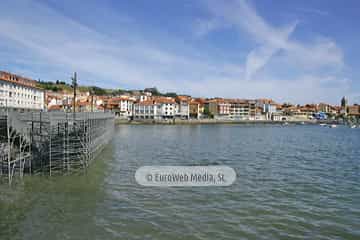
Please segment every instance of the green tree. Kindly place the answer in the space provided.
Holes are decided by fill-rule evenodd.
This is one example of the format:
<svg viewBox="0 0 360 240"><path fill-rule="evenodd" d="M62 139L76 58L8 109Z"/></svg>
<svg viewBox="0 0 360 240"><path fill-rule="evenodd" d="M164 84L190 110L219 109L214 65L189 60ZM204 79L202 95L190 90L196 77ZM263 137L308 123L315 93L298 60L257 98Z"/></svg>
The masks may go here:
<svg viewBox="0 0 360 240"><path fill-rule="evenodd" d="M204 115L205 115L210 118L214 118L214 116L209 110L206 106L204 109Z"/></svg>

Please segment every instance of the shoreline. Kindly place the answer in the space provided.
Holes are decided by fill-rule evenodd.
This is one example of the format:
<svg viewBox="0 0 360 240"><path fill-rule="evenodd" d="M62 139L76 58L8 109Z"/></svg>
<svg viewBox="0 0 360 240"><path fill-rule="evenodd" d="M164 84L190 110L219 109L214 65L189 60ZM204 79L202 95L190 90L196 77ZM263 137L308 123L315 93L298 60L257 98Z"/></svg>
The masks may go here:
<svg viewBox="0 0 360 240"><path fill-rule="evenodd" d="M284 124L293 124L297 125L308 124L318 124L322 123L333 124L339 124L339 122L335 120L327 121L305 120L295 120L283 121L261 120L226 120L206 119L196 120L198 119L184 120L179 119L165 120L133 120L121 119L118 118L114 120L116 125L196 125L229 124L242 124L247 125L260 124L264 125L265 124L275 125Z"/></svg>

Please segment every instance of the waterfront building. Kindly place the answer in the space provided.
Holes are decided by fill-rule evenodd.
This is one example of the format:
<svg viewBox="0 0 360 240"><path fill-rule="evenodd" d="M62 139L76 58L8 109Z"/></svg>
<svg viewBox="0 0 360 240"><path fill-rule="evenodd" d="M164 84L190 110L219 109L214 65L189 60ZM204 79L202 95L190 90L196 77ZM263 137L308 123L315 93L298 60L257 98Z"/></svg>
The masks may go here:
<svg viewBox="0 0 360 240"><path fill-rule="evenodd" d="M256 120L257 116L256 107L256 102L255 100L235 99L231 99L226 101L230 104L229 113L229 117L230 119L239 120Z"/></svg>
<svg viewBox="0 0 360 240"><path fill-rule="evenodd" d="M317 114L317 106L313 104L307 104L304 106L300 107L300 113L304 116L305 116L306 119L311 119L316 112Z"/></svg>
<svg viewBox="0 0 360 240"><path fill-rule="evenodd" d="M283 115L284 114L280 111L276 111L278 112L274 112L271 116L271 120L274 121L286 121L288 120L289 116Z"/></svg>
<svg viewBox="0 0 360 240"><path fill-rule="evenodd" d="M277 111L277 108L275 104L267 104L269 103L263 105L263 112L266 113L273 113Z"/></svg>
<svg viewBox="0 0 360 240"><path fill-rule="evenodd" d="M110 107L110 110L120 117L131 118L131 117L133 113L133 104L135 100L136 99L126 96L122 96L120 97L116 97L110 98L108 102L108 106Z"/></svg>
<svg viewBox="0 0 360 240"><path fill-rule="evenodd" d="M276 104L268 103L264 103L263 106L262 112L264 113L265 117L265 119L270 120L268 119L272 119L272 115L277 112L277 108Z"/></svg>
<svg viewBox="0 0 360 240"><path fill-rule="evenodd" d="M203 116L204 112L204 106L205 100L200 98L196 98L198 99L191 99L190 104L190 114L189 112L190 118L194 118L199 119Z"/></svg>
<svg viewBox="0 0 360 240"><path fill-rule="evenodd" d="M217 99L210 99L205 102L205 106L204 107L206 112L211 115L214 116L218 115L218 104Z"/></svg>
<svg viewBox="0 0 360 240"><path fill-rule="evenodd" d="M266 104L274 104L272 105L277 104L271 99L257 99L255 100L254 100L257 107L259 107L263 108L263 105Z"/></svg>
<svg viewBox="0 0 360 240"><path fill-rule="evenodd" d="M206 100L202 98L198 98L194 99L199 103L199 118L203 117L204 115L204 109Z"/></svg>
<svg viewBox="0 0 360 240"><path fill-rule="evenodd" d="M259 106L255 106L255 115L254 120L267 120L265 114L263 112L263 108Z"/></svg>
<svg viewBox="0 0 360 240"><path fill-rule="evenodd" d="M348 106L347 109L347 115L349 116L360 117L360 105L354 105L352 106Z"/></svg>
<svg viewBox="0 0 360 240"><path fill-rule="evenodd" d="M231 100L230 105L229 117L230 119L239 120L249 120L250 118L250 112L249 101L245 100ZM255 114L254 115L255 117Z"/></svg>
<svg viewBox="0 0 360 240"><path fill-rule="evenodd" d="M133 108L133 104L135 101L135 99L130 97L122 97L120 100L119 104L120 116L128 117L128 118L132 116Z"/></svg>
<svg viewBox="0 0 360 240"><path fill-rule="evenodd" d="M231 108L230 110L231 106L231 105L229 101L227 100L219 100L217 103L217 108L218 116L224 117L228 117L230 114Z"/></svg>
<svg viewBox="0 0 360 240"><path fill-rule="evenodd" d="M312 118L312 116L315 112L315 111L311 109L304 106L288 106L284 111L284 115L288 116L288 119L299 120L308 120L306 119Z"/></svg>
<svg viewBox="0 0 360 240"><path fill-rule="evenodd" d="M179 107L174 98L168 97L159 97L155 98L155 100L156 104L157 103L160 110L160 114L163 119L170 119L174 118L179 111L178 109Z"/></svg>
<svg viewBox="0 0 360 240"><path fill-rule="evenodd" d="M299 111L298 107L291 105L283 104L280 109L282 110L284 116L285 115L290 116L295 114L295 113L299 112ZM279 109L278 106L277 108Z"/></svg>
<svg viewBox="0 0 360 240"><path fill-rule="evenodd" d="M133 104L133 119L159 119L161 118L160 114L160 110L159 107L154 100L148 100L144 101L140 101Z"/></svg>
<svg viewBox="0 0 360 240"><path fill-rule="evenodd" d="M254 100L247 100L249 107L249 120L256 120L257 113L256 108L256 101Z"/></svg>
<svg viewBox="0 0 360 240"><path fill-rule="evenodd" d="M177 112L175 113L176 117L183 119L189 119L190 115L190 103L191 97L187 96L177 96L175 100L178 105L177 108Z"/></svg>
<svg viewBox="0 0 360 240"><path fill-rule="evenodd" d="M229 118L230 110L230 104L228 100L220 98L214 98L216 99L211 99L207 100L204 107L206 112L207 112L215 118L220 119L225 119Z"/></svg>
<svg viewBox="0 0 360 240"><path fill-rule="evenodd" d="M178 105L175 100L175 99L168 97L153 97L152 99L144 101L140 101L133 104L133 118L136 119L173 119L178 111Z"/></svg>
<svg viewBox="0 0 360 240"><path fill-rule="evenodd" d="M215 118L219 119L238 120L255 120L261 117L257 117L256 105L256 101L252 100L234 99L225 99L217 98L215 99L211 99L206 102L205 107Z"/></svg>
<svg viewBox="0 0 360 240"><path fill-rule="evenodd" d="M34 80L17 75L8 72L0 71L0 108L5 108L5 107L22 110L44 110L45 98L45 94L44 90L39 88L35 85L38 83Z"/></svg>
<svg viewBox="0 0 360 240"><path fill-rule="evenodd" d="M301 120L301 121L305 120L312 119L315 113L317 113L317 105L313 104L307 104L304 106L297 105L297 106L286 104L285 103L282 107L282 111L284 116L288 116L288 119L297 120Z"/></svg>
<svg viewBox="0 0 360 240"><path fill-rule="evenodd" d="M200 103L193 99L192 99L189 106L189 112L190 110L189 117L192 118L199 119L200 117L199 111L199 107Z"/></svg>

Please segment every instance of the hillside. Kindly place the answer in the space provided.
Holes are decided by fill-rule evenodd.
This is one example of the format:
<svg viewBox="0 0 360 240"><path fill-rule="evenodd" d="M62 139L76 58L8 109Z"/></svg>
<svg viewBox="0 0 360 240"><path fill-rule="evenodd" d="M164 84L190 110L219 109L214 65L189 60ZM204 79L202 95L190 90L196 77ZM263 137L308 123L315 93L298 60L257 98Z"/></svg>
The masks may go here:
<svg viewBox="0 0 360 240"><path fill-rule="evenodd" d="M53 82L49 81L45 82L46 81L38 81L37 84L38 87L44 89L44 90L48 90L56 92L72 92L73 90L72 86L66 82L60 81ZM121 94L127 91L119 89L106 89L94 86L81 86L81 85L76 88L80 92L93 92L94 95L114 95Z"/></svg>
<svg viewBox="0 0 360 240"><path fill-rule="evenodd" d="M82 92L91 92L95 95L114 95L112 96L128 93L133 94L131 93L138 92L151 92L153 96L159 96L176 97L178 94L174 92L170 92L164 93L159 92L156 87L148 88L143 89L145 90L134 90L112 89L106 89L95 86L81 86L81 85L77 87L77 91ZM69 84L65 82L57 80L56 82L46 81L38 81L37 84L38 87L43 89L55 92L72 92L73 90L72 86Z"/></svg>

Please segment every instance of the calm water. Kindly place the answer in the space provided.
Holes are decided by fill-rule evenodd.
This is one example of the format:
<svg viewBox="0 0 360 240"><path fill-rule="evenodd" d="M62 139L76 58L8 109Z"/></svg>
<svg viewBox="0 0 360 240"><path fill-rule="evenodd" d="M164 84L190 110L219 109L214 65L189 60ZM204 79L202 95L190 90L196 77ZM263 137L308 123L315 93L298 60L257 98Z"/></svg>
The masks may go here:
<svg viewBox="0 0 360 240"><path fill-rule="evenodd" d="M10 189L4 186L0 187L0 239L360 239L360 130L341 127L334 129L317 126L250 126L228 125L178 126L147 126L117 126L114 139L91 168L86 176L76 176L45 178L39 177L28 179L22 184ZM155 188L139 186L135 181L134 174L137 168L144 165L227 165L234 168L238 177L234 185L227 187L175 188Z"/></svg>

